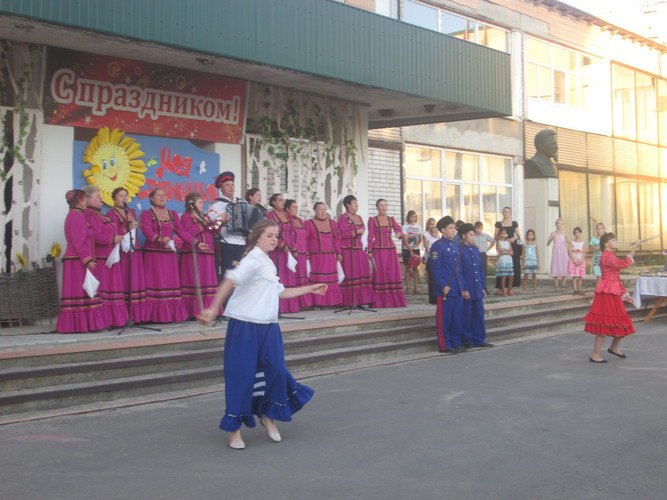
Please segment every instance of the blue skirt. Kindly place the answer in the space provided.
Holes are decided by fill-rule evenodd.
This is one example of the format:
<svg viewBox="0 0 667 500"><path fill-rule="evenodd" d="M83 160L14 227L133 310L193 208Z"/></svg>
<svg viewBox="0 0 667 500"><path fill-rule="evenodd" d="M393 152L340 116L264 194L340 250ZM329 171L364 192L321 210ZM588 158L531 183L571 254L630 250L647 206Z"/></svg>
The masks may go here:
<svg viewBox="0 0 667 500"><path fill-rule="evenodd" d="M251 428L256 426L254 415L261 416L288 423L292 416L310 401L314 393L311 388L298 384L287 369L285 363L282 335L278 323L264 324L247 322L231 318L227 329L224 352L224 367L226 410L220 424L221 429L230 432L240 429L243 424Z"/></svg>

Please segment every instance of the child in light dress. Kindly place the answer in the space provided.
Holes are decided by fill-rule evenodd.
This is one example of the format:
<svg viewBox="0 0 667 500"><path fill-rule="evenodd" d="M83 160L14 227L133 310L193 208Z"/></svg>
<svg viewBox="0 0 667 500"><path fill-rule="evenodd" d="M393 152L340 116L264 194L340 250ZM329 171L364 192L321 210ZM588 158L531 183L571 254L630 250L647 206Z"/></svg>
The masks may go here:
<svg viewBox="0 0 667 500"><path fill-rule="evenodd" d="M536 273L539 268L539 258L537 246L535 241L536 239L535 231L532 229L528 229L525 234L526 240L522 250L522 268L524 271L522 283L522 293L526 293L525 290L529 275L532 275L533 289L533 293L537 292L536 279Z"/></svg>
<svg viewBox="0 0 667 500"><path fill-rule="evenodd" d="M568 265L569 259L567 247L570 242L569 238L564 230L564 223L563 219L559 218L555 220L556 230L551 233L547 241L547 246L554 242L551 262L550 273L551 277L554 278L554 292L560 292L565 291L565 280L568 275Z"/></svg>
<svg viewBox="0 0 667 500"><path fill-rule="evenodd" d="M573 230L573 239L570 243L568 250L569 257L568 268L569 276L573 277L573 295L583 295L582 287L584 278L586 274L586 266L585 255L587 251L587 245L582 239L583 233L581 227L575 227Z"/></svg>
<svg viewBox="0 0 667 500"><path fill-rule="evenodd" d="M600 240L601 236L605 234L606 230L605 224L601 222L597 222L595 226L595 236L591 238L589 244L590 250L594 252L592 261L593 267L593 273L596 277L596 285L600 282L601 278L600 259L602 252L600 248Z"/></svg>
<svg viewBox="0 0 667 500"><path fill-rule="evenodd" d="M512 258L513 252L511 244L508 239L508 235L506 229L501 229L498 235L499 239L497 245L498 258L497 262L496 275L501 278L500 289L500 293L502 296L513 295L512 291L514 271ZM507 291L504 290L507 284Z"/></svg>

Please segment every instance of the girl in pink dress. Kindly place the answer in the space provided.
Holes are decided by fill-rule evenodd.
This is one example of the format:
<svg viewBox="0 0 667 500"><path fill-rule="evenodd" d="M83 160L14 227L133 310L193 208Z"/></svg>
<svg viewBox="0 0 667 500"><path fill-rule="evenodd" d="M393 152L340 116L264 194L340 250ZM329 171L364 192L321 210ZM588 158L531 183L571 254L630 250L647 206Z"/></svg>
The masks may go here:
<svg viewBox="0 0 667 500"><path fill-rule="evenodd" d="M145 238L144 249L144 262L146 286L147 290L148 320L157 323L185 321L189 318L183 301L180 278L178 270L178 258L175 250L174 233L178 234L182 241L192 243L194 239L193 235L185 231L176 212L166 208L167 197L164 190L157 188L150 193L149 197L152 205L152 209L142 212L140 219L140 227Z"/></svg>
<svg viewBox="0 0 667 500"><path fill-rule="evenodd" d="M203 308L208 308L212 302L216 292L218 284L213 249L213 234L204 223L209 221L202 216L204 209L204 198L199 192L190 192L185 199L185 213L181 215L181 224L184 230L194 236L194 246L196 250L197 267L199 276L199 284ZM197 295L192 243L184 241L181 250L181 258L179 264L183 301L189 317L196 317L200 312L199 300Z"/></svg>
<svg viewBox="0 0 667 500"><path fill-rule="evenodd" d="M147 299L144 275L143 260L139 241L134 231L131 243L134 251L127 252L121 251L120 255L121 259L119 263L122 275L123 290L125 303L130 317L137 324L148 320L147 311ZM115 225L116 235L123 236L138 227L138 220L134 209L126 208L128 193L124 187L118 187L111 193L115 205L105 214Z"/></svg>
<svg viewBox="0 0 667 500"><path fill-rule="evenodd" d="M569 276L573 277L573 295L583 295L582 287L584 278L586 274L586 264L585 257L587 250L586 242L582 240L582 231L580 227L575 227L573 230L573 238L568 249L569 256L568 267L568 272Z"/></svg>
<svg viewBox="0 0 667 500"><path fill-rule="evenodd" d="M276 193L271 196L269 200L269 205L274 209L267 213L267 217L277 223L279 227L279 241L277 247L268 254L277 268L280 281L285 288L292 288L296 287L296 273L288 268L289 260L289 255L295 251L296 247L294 225L291 217L289 213L285 211L285 199L282 194ZM279 313L295 313L300 311L299 297L279 300Z"/></svg>
<svg viewBox="0 0 667 500"><path fill-rule="evenodd" d="M378 215L369 219L368 224L368 254L373 263L373 270L372 285L375 297L372 307L379 308L405 307L407 306L396 248L392 238L392 229L397 236L402 238L406 249L409 245L399 225L394 218L387 215L388 203L385 199L379 199L376 203Z"/></svg>
<svg viewBox="0 0 667 500"><path fill-rule="evenodd" d="M87 199L87 209L83 212L86 220L93 230L96 260L98 277L100 281L99 292L103 306L109 311L112 326L122 327L126 325L129 315L125 302L124 286L122 270L119 262L107 267L106 262L115 245L122 241L122 236L116 234L116 227L112 220L101 213L102 200L100 190L97 186L89 185L84 188Z"/></svg>
<svg viewBox="0 0 667 500"><path fill-rule="evenodd" d="M62 288L60 310L56 325L56 331L63 333L86 332L108 328L111 323L110 315L107 309L103 307L99 295L90 298L82 287L88 269L95 275L97 265L94 255L93 232L92 227L87 223L83 213L87 207L86 196L83 190L71 190L66 193L66 200L70 209L66 217L64 227L67 244L65 253L62 259Z"/></svg>
<svg viewBox="0 0 667 500"><path fill-rule="evenodd" d="M285 209L291 217L293 222L294 232L296 244L296 250L293 254L297 261L296 270L296 286L300 287L309 285L308 274L308 246L306 230L303 220L298 217L299 208L295 200L288 199L285 203ZM301 308L313 306L313 301L310 294L306 294L298 297Z"/></svg>
<svg viewBox="0 0 667 500"><path fill-rule="evenodd" d="M569 259L568 252L568 246L570 241L564 230L564 221L560 218L555 221L556 230L550 234L547 243L547 247L553 241L554 245L551 262L550 272L550 276L554 278L554 292L565 291L565 280L568 275L568 263ZM561 283L559 286L559 279Z"/></svg>
<svg viewBox="0 0 667 500"><path fill-rule="evenodd" d="M305 222L307 238L307 245L311 271L309 278L310 284L327 283L327 294L312 297L315 306L336 306L341 304L342 300L338 279L337 263L341 261L339 233L337 223L328 217L326 205L321 201L314 204L315 217Z"/></svg>
<svg viewBox="0 0 667 500"><path fill-rule="evenodd" d="M371 283L371 276L368 258L363 249L361 238L366 229L363 220L357 213L358 209L358 200L352 195L348 195L343 200L343 205L347 211L338 218L338 225L342 258L342 265L346 279L340 284L343 306L358 306L375 302L375 297Z"/></svg>

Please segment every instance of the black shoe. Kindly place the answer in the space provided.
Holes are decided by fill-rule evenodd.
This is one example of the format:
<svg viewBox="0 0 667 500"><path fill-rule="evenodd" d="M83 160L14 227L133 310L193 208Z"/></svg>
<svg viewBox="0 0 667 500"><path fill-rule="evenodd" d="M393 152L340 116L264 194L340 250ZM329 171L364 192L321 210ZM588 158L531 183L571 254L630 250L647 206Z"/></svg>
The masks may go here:
<svg viewBox="0 0 667 500"><path fill-rule="evenodd" d="M589 359L590 362L601 364L602 363L607 363L608 361L604 359L603 359L599 361L595 361L591 356Z"/></svg>
<svg viewBox="0 0 667 500"><path fill-rule="evenodd" d="M606 351L609 353L618 357L622 359L625 359L627 356L624 354L619 354L611 350L611 348L610 348Z"/></svg>
<svg viewBox="0 0 667 500"><path fill-rule="evenodd" d="M451 354L458 354L462 352L463 352L461 348L452 348L447 351L448 352Z"/></svg>
<svg viewBox="0 0 667 500"><path fill-rule="evenodd" d="M494 345L486 342L483 343L479 344L478 344L473 347L487 348L490 347L494 347Z"/></svg>
<svg viewBox="0 0 667 500"><path fill-rule="evenodd" d="M467 349L473 347L472 345L464 342L462 342L461 346Z"/></svg>

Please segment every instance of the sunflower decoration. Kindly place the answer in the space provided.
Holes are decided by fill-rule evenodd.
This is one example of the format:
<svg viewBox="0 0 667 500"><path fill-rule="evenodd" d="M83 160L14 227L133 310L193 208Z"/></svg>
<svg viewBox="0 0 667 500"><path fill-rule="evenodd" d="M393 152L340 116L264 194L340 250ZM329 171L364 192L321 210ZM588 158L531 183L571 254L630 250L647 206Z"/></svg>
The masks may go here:
<svg viewBox="0 0 667 500"><path fill-rule="evenodd" d="M54 242L51 247L49 252L46 256L45 260L48 262L52 262L56 258L60 257L62 250L60 245L58 242Z"/></svg>
<svg viewBox="0 0 667 500"><path fill-rule="evenodd" d="M24 270L27 266L27 260L21 253L17 253L16 256L17 259L21 265L21 266Z"/></svg>
<svg viewBox="0 0 667 500"><path fill-rule="evenodd" d="M145 178L143 174L147 169L142 157L146 154L140 150L140 144L130 137L124 136L125 133L115 129L111 130L107 127L103 127L89 143L84 153L84 162L92 165L82 172L88 183L99 187L103 202L110 206L114 206L111 194L115 188L122 187L127 188L129 201L136 195L145 182Z"/></svg>

